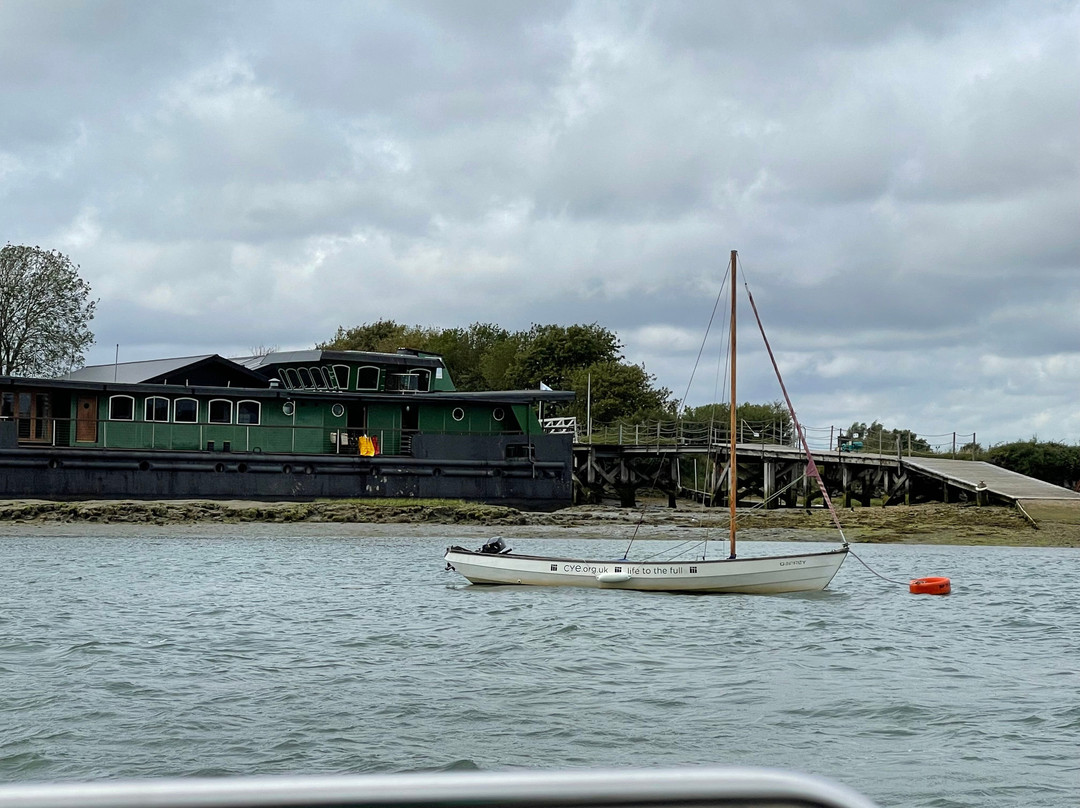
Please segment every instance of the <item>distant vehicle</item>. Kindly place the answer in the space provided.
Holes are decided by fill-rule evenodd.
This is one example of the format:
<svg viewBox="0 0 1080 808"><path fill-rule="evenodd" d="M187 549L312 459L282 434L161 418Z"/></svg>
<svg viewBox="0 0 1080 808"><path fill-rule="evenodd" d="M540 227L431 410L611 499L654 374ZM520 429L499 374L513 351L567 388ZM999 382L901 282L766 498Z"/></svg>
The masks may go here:
<svg viewBox="0 0 1080 808"><path fill-rule="evenodd" d="M863 442L860 440L848 440L842 442L840 445L839 450L843 452L848 452L861 450L863 447Z"/></svg>

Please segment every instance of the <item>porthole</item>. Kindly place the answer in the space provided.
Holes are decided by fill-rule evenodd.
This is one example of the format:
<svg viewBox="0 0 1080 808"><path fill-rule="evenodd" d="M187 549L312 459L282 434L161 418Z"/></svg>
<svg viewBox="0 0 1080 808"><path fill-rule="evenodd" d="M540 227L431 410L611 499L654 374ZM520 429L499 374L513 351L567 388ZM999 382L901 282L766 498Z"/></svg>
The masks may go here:
<svg viewBox="0 0 1080 808"><path fill-rule="evenodd" d="M343 416L345 412L345 409L343 405L339 403L334 403L331 409L332 415L339 418Z"/></svg>
<svg viewBox="0 0 1080 808"><path fill-rule="evenodd" d="M292 416L295 411L295 403L292 401L285 401L282 406L282 412L287 416Z"/></svg>
<svg viewBox="0 0 1080 808"><path fill-rule="evenodd" d="M452 418L456 421L462 421L465 416L464 410L459 407L452 410Z"/></svg>
<svg viewBox="0 0 1080 808"><path fill-rule="evenodd" d="M496 407L493 411L492 416L494 420L500 422L504 420L505 414L504 410L500 407Z"/></svg>

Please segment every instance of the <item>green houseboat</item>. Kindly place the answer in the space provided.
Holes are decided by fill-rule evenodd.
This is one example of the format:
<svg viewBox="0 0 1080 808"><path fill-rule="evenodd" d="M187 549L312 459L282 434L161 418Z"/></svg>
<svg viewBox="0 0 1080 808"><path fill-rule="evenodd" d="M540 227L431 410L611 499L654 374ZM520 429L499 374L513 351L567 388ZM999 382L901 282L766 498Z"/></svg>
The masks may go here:
<svg viewBox="0 0 1080 808"><path fill-rule="evenodd" d="M544 432L539 417L541 409L573 400L572 392L542 390L458 392L441 356L404 348L396 353L304 350L230 359L211 355L89 366L57 379L0 377L0 478L5 496L56 498L114 497L177 498L449 497L548 508L570 504L572 493L572 434Z"/></svg>

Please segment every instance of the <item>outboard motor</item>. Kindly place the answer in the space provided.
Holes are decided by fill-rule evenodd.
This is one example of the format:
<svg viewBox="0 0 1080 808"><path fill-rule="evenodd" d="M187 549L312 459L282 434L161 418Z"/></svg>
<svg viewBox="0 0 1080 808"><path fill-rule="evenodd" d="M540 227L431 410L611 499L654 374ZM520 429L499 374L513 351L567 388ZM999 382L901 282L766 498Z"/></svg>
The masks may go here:
<svg viewBox="0 0 1080 808"><path fill-rule="evenodd" d="M486 543L480 548L479 552L487 554L502 554L510 551L506 546L504 541L501 537L497 537Z"/></svg>

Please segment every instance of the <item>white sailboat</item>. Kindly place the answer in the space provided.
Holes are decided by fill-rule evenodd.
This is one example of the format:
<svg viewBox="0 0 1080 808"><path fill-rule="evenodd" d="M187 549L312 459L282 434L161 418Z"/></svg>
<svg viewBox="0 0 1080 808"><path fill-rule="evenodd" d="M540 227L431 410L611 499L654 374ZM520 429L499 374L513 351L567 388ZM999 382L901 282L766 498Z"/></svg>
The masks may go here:
<svg viewBox="0 0 1080 808"><path fill-rule="evenodd" d="M736 344L736 303L737 251L731 251L730 380L730 435L728 477L730 557L708 560L700 558L669 561L604 560L523 555L508 551L501 540L491 541L475 552L456 546L449 547L444 556L449 569L457 571L473 584L497 584L583 587L647 591L769 594L821 590L828 586L848 554L848 547L830 498L816 466L782 380L780 384L797 432L807 458L807 473L815 478L840 534L841 544L837 549L821 552L739 558L736 552L736 435L737 431L735 350ZM779 372L762 327L761 332L779 380Z"/></svg>

